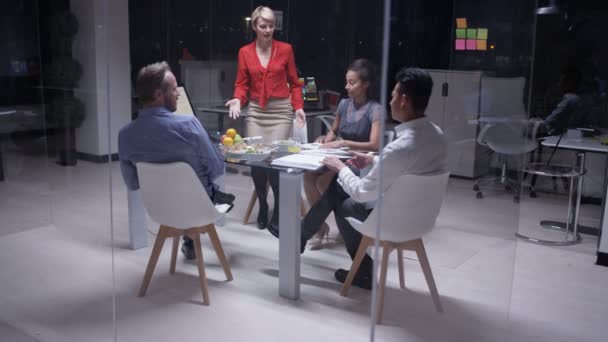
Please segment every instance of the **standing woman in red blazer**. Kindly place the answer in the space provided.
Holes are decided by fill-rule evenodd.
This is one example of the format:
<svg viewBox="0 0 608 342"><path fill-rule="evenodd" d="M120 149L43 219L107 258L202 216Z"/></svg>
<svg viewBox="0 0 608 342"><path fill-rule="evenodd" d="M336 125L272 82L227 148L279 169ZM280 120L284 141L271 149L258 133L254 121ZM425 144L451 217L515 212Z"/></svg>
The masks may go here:
<svg viewBox="0 0 608 342"><path fill-rule="evenodd" d="M269 7L259 6L253 12L251 16L251 25L256 34L255 41L240 48L238 55L238 66L233 99L229 100L226 104L229 108L229 116L234 119L239 118L241 106L249 102L246 120L247 136L261 136L275 140L288 139L292 133L292 126L295 112L296 124L301 128L305 122L301 89L296 69L292 45L272 39L275 28L275 17L273 12ZM259 211L257 219L257 226L261 229L267 228L274 235L278 235L279 187L279 180L278 171L256 167L252 167L251 174L259 202ZM269 181L273 191L275 204L272 219L268 222L268 206L266 185Z"/></svg>

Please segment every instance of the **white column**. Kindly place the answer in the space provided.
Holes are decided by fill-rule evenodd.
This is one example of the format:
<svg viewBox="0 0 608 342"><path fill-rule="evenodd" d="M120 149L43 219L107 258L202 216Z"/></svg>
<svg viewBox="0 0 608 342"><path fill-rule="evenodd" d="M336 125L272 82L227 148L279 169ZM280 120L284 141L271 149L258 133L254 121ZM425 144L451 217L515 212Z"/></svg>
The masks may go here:
<svg viewBox="0 0 608 342"><path fill-rule="evenodd" d="M121 127L131 121L131 93L128 14L128 1L120 0L70 0L70 9L75 15L79 24L79 30L75 38L73 46L73 57L81 63L83 68L83 75L75 92L76 97L84 102L86 110L85 119L81 127L76 130L76 151L98 156L110 153L117 153L117 135ZM108 147L108 135L110 135L111 147ZM108 122L110 118L111 124L108 130Z"/></svg>

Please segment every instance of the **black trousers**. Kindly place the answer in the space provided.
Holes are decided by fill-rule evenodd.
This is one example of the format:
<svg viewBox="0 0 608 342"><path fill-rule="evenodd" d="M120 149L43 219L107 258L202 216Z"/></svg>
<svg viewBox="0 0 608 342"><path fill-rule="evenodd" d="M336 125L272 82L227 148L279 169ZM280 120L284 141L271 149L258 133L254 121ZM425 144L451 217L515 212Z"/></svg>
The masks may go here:
<svg viewBox="0 0 608 342"><path fill-rule="evenodd" d="M345 217L352 217L363 222L369 215L372 209L367 209L363 203L359 203L350 198L337 181L337 176L330 184L328 188L317 203L313 206L301 222L301 239L308 240L316 234L331 212L333 211L337 225L351 259L354 259L362 238L362 234L352 227ZM366 254L359 269L358 273L362 275L371 275L373 267L373 260Z"/></svg>

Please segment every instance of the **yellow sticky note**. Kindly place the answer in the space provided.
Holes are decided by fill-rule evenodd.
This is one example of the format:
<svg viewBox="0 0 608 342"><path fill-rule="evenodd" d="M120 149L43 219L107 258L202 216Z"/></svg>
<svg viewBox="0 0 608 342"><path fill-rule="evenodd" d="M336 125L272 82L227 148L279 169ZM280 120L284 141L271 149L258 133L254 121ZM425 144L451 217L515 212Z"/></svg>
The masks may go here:
<svg viewBox="0 0 608 342"><path fill-rule="evenodd" d="M481 50L483 51L487 50L487 40L477 40L477 50Z"/></svg>
<svg viewBox="0 0 608 342"><path fill-rule="evenodd" d="M467 28L467 19L465 18L457 18L456 20L457 28L460 29Z"/></svg>

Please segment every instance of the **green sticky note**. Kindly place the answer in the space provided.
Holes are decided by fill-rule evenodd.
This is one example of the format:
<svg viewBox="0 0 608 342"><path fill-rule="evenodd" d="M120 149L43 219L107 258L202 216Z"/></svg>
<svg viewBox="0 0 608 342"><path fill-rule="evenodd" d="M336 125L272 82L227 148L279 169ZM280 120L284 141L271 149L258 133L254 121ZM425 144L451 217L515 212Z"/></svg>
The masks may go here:
<svg viewBox="0 0 608 342"><path fill-rule="evenodd" d="M488 38L488 29L486 28L478 28L477 31L477 39L483 40L487 40Z"/></svg>
<svg viewBox="0 0 608 342"><path fill-rule="evenodd" d="M466 29L466 38L469 39L477 39L477 29L472 29L468 28L470 29Z"/></svg>
<svg viewBox="0 0 608 342"><path fill-rule="evenodd" d="M466 37L466 29L456 29L456 38L461 39L467 38Z"/></svg>

